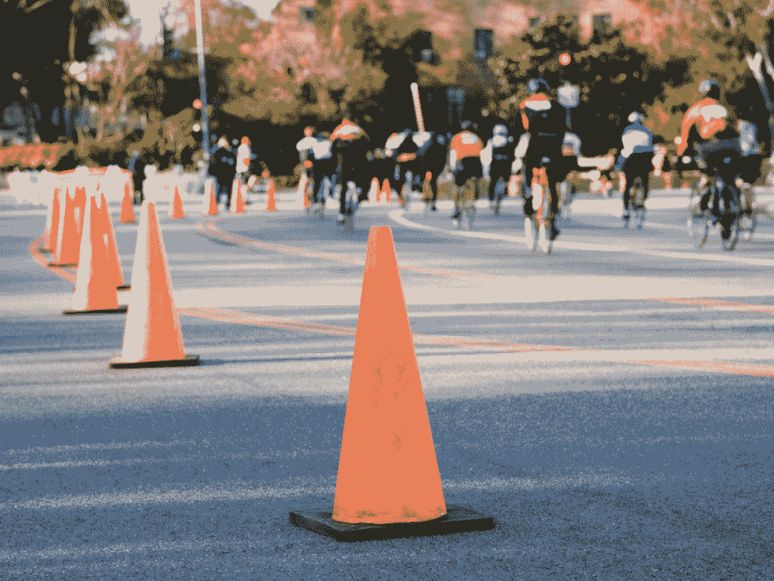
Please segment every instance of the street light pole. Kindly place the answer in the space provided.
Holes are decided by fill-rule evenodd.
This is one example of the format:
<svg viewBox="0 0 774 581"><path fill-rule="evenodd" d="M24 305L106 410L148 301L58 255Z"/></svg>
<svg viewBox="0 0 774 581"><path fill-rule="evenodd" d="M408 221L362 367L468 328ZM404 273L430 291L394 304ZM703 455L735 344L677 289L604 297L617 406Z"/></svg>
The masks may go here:
<svg viewBox="0 0 774 581"><path fill-rule="evenodd" d="M202 16L201 0L194 0L195 8L196 37L200 87L200 99L202 103L201 113L202 119L202 145L204 161L208 162L210 157L210 153L209 149L210 145L208 116L207 113L207 98L203 39Z"/></svg>

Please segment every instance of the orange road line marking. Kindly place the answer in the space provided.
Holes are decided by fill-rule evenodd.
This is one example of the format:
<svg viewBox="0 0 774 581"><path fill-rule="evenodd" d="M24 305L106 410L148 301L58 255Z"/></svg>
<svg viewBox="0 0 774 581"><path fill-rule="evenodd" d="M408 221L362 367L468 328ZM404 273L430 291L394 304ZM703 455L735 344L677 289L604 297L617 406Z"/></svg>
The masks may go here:
<svg viewBox="0 0 774 581"><path fill-rule="evenodd" d="M177 309L178 313L223 322L229 322L328 334L348 336L356 336L356 328L307 323L262 316L246 314L217 308L196 307ZM415 344L448 346L474 348L487 348L498 349L508 352L528 352L581 351L577 348L526 344L430 335L413 335Z"/></svg>
<svg viewBox="0 0 774 581"><path fill-rule="evenodd" d="M43 241L43 237L36 238L38 239L33 240L29 247L29 251L33 259L40 265L46 268L50 271L75 284L76 274L65 268L49 266L49 261L39 249Z"/></svg>
<svg viewBox="0 0 774 581"><path fill-rule="evenodd" d="M755 376L768 377L774 377L774 366L770 366L749 364L728 362L708 361L674 360L675 361L661 360L623 360L622 363L633 364L683 368L731 374Z"/></svg>
<svg viewBox="0 0 774 581"><path fill-rule="evenodd" d="M655 298L651 299L640 299L643 300L654 301L704 307L727 308L745 312L774 313L774 306L766 305L758 305L732 302L713 299L671 298Z"/></svg>
<svg viewBox="0 0 774 581"><path fill-rule="evenodd" d="M220 218L214 218L202 223L197 224L197 229L206 236L239 246L248 247L257 247L278 252L283 252L331 260L335 260L364 265L365 259L350 257L328 253L320 253L292 247L272 245L249 238L224 232L215 226L215 222ZM399 269L425 274L464 278L495 278L494 276L469 273L447 270L407 266L403 266Z"/></svg>

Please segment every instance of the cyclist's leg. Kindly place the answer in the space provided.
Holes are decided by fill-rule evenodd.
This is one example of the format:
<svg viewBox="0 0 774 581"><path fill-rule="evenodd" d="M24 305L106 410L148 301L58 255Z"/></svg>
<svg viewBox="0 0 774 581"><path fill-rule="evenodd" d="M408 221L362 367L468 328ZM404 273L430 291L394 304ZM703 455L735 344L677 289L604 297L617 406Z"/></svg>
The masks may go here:
<svg viewBox="0 0 774 581"><path fill-rule="evenodd" d="M523 178L522 193L524 200L523 210L526 217L532 217L534 213L532 191L532 182L534 174L534 160L529 157L531 156L525 156L523 163Z"/></svg>

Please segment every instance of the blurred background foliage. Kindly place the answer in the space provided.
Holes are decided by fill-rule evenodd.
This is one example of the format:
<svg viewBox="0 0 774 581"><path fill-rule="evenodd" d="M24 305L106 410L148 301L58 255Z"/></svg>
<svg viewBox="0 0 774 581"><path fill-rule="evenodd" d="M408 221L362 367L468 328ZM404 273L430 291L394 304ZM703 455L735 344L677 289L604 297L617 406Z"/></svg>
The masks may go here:
<svg viewBox="0 0 774 581"><path fill-rule="evenodd" d="M635 0L654 16L669 22L655 33L640 21L583 39L576 21L561 16L502 42L484 65L469 52L450 64L439 58L449 47L436 35L428 58L423 24L428 15L417 12L396 14L384 0L376 17L364 1L353 2L345 13L331 0L317 0L315 26L320 42L302 48L290 38L278 41L276 24L257 19L253 11L234 0L203 0L208 106L212 136L250 137L258 158L275 174L290 174L298 161L295 146L306 124L330 131L346 111L364 126L379 147L391 132L417 127L408 86L417 81L422 89L426 127L444 132L458 130L448 124L446 109L428 101L458 79L467 79L465 116L478 122L482 135L497 122L505 122L517 134L521 132L519 109L528 79L543 77L556 87L565 82L580 88L580 104L572 113L572 129L582 138L584 155L599 155L619 146L620 134L630 111L642 110L657 139L671 145L683 113L697 98L696 87L702 78L716 78L739 116L755 122L770 154L769 114L745 58L770 41L771 18L764 0L700 0L682 3L679 12L671 1ZM162 170L176 164L195 170L202 161L200 111L193 107L199 93L192 1L170 12L160 45L143 46L123 0L3 0L0 7L0 105L18 101L25 142L64 143L59 160L43 165L60 169L82 162L90 165L125 164L134 149ZM17 156L4 156L17 168L25 165ZM564 52L572 58L567 65L558 62ZM444 10L461 9L451 2Z"/></svg>

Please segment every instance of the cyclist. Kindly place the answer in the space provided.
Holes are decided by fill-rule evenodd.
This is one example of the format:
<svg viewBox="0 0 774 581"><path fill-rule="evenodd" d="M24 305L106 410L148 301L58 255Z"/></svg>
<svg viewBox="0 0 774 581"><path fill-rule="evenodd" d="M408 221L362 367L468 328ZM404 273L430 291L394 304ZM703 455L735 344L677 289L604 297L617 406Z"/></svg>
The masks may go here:
<svg viewBox="0 0 774 581"><path fill-rule="evenodd" d="M643 191L642 204L634 206L634 210L641 210L644 214L644 204L647 198L649 175L653 168L653 160L654 152L652 131L642 125L643 115L638 112L632 112L628 118L630 124L624 130L621 137L623 146L617 161L617 168L624 173L626 186L623 196L623 212L622 219L628 223L632 206L632 189L637 176L641 179Z"/></svg>
<svg viewBox="0 0 774 581"><path fill-rule="evenodd" d="M353 182L357 191L359 189L358 202L367 199L368 191L367 187L363 182L364 178L368 179L366 174L367 166L367 154L369 146L369 138L366 132L346 115L343 120L332 132L330 139L334 146L334 151L337 156L341 185L339 213L336 220L342 224L345 220L345 214L354 212L354 208L347 208L347 191L349 182Z"/></svg>
<svg viewBox="0 0 774 581"><path fill-rule="evenodd" d="M566 116L562 107L547 95L551 88L543 78L530 80L527 86L528 98L521 102L522 122L529 139L523 161L524 179L524 212L527 217L532 217L534 213L531 188L534 168L544 166L551 200L549 221L551 225L550 239L553 240L560 234L555 223L559 202L558 183L562 181L567 173L562 162L562 147L565 131ZM543 162L547 159L548 163Z"/></svg>
<svg viewBox="0 0 774 581"><path fill-rule="evenodd" d="M313 146L316 144L317 140L314 136L315 128L307 125L304 130L304 137L296 144L296 148L299 154L299 159L303 166L303 172L308 178L313 188L317 187L314 181L313 164Z"/></svg>
<svg viewBox="0 0 774 581"><path fill-rule="evenodd" d="M507 127L502 124L497 124L493 129L493 135L488 141L485 149L489 151L489 155L491 159L489 167L489 179L488 196L490 204L495 201L495 190L499 179L501 179L507 184L511 174L511 171L515 156L515 147L513 137L509 136ZM498 207L500 200L497 200Z"/></svg>
<svg viewBox="0 0 774 581"><path fill-rule="evenodd" d="M395 161L394 179L399 198L400 205L405 204L404 187L408 196L413 191L413 176L416 171L416 162L418 145L413 138L412 132L408 127L401 132L393 134L388 138L386 145L387 153Z"/></svg>
<svg viewBox="0 0 774 581"><path fill-rule="evenodd" d="M721 178L725 183L733 185L739 171L740 143L736 128L737 124L733 111L720 102L721 92L720 85L712 79L706 79L699 84L699 93L704 97L689 108L683 116L680 135L677 141L677 152L679 156L685 155L689 147L693 148L701 163L711 175ZM700 205L703 211L707 211L712 196L712 208L713 224L721 223L723 237L727 238L736 213L734 206L733 194L726 188L722 188L725 207L729 210L722 215L718 195L718 188L712 188L702 197Z"/></svg>
<svg viewBox="0 0 774 581"><path fill-rule="evenodd" d="M465 203L467 193L466 188L469 182L473 190L473 200L477 199L477 190L478 180L482 178L483 173L480 155L484 145L481 140L475 133L477 127L475 123L470 121L462 121L460 126L461 131L452 138L450 145L450 166L454 176L454 182L456 186L455 206L452 217L453 221L460 221L462 208Z"/></svg>
<svg viewBox="0 0 774 581"><path fill-rule="evenodd" d="M316 140L312 148L313 163L312 168L313 172L312 176L314 197L314 203L325 203L325 198L326 178L328 182L328 191L332 193L335 187L336 173L336 159L333 153L333 144L330 139L330 132L321 132L316 135Z"/></svg>
<svg viewBox="0 0 774 581"><path fill-rule="evenodd" d="M443 171L447 160L447 140L446 135L432 132L425 132L421 141L417 155L417 171L418 175L414 177L415 185L422 189L422 182L426 173L430 174L429 182L432 193L432 198L424 201L429 204L432 211L436 211L436 203L438 195L438 178Z"/></svg>

